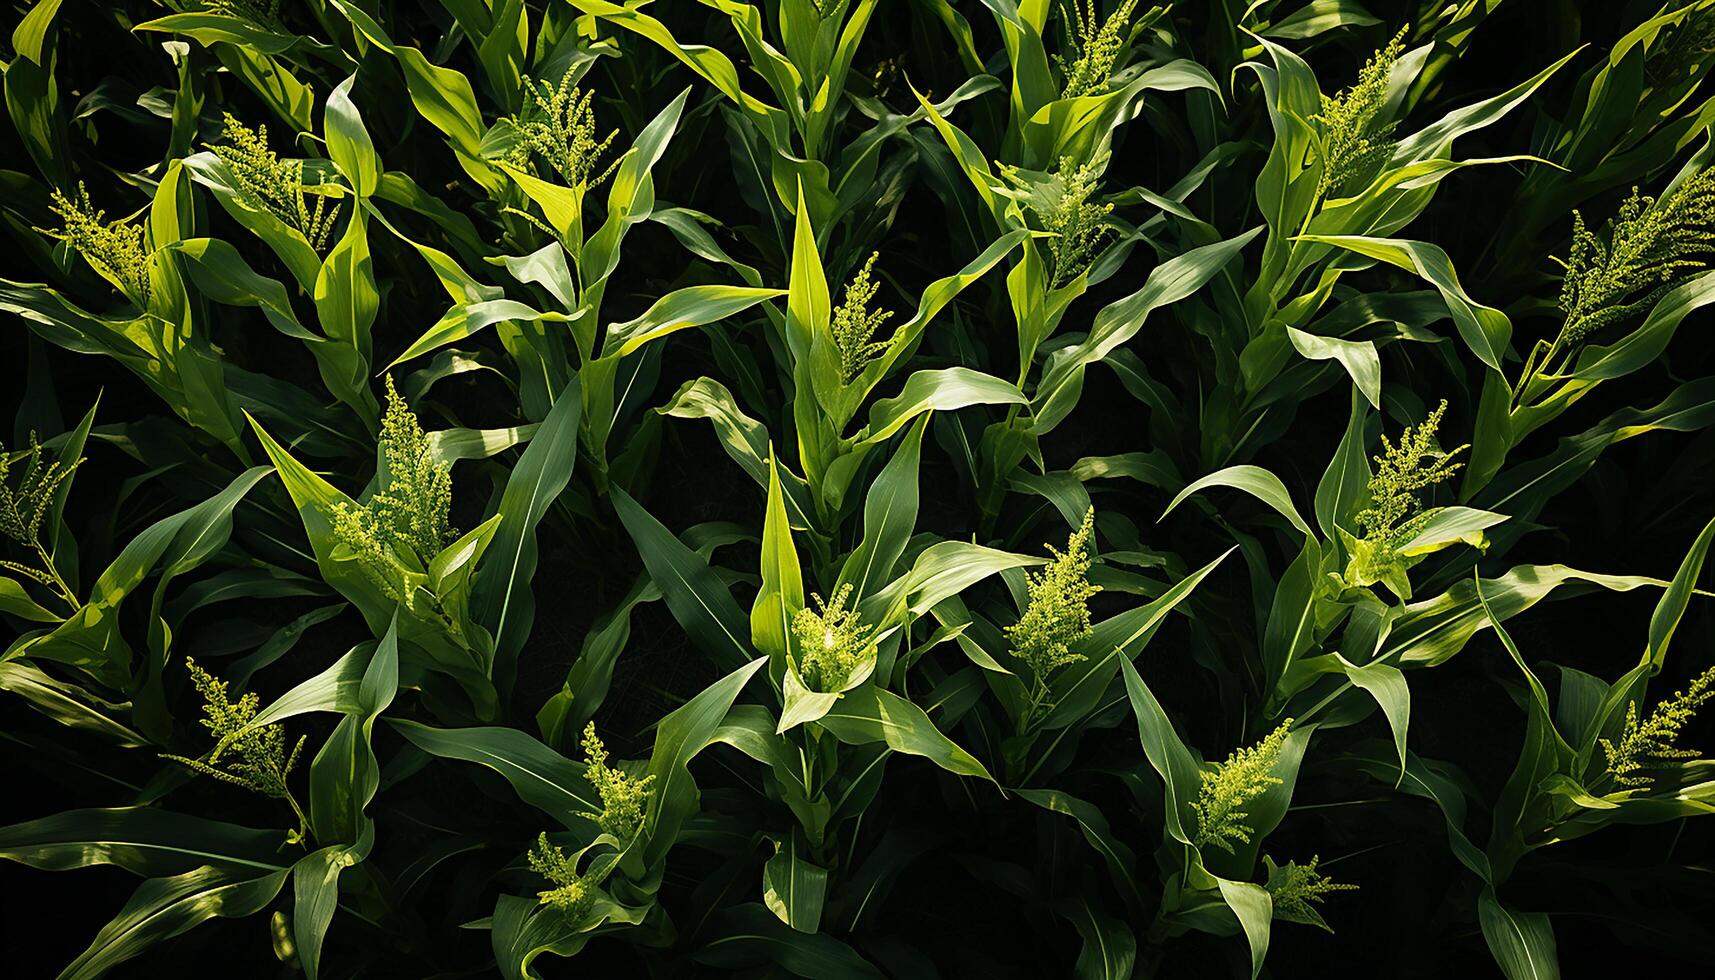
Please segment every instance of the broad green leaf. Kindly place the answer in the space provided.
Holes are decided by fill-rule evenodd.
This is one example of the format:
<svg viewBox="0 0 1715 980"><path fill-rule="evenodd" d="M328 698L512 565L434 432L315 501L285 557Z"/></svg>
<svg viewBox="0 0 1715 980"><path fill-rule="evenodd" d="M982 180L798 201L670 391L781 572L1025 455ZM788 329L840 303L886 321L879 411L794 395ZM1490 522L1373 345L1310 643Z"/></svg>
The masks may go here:
<svg viewBox="0 0 1715 980"><path fill-rule="evenodd" d="M134 748L148 744L148 738L117 720L115 716L123 715L128 705L109 702L89 693L80 684L55 678L23 659L0 662L0 690L8 691L24 699L31 707L66 727L97 733L121 747ZM0 578L1 583L11 582Z"/></svg>
<svg viewBox="0 0 1715 980"><path fill-rule="evenodd" d="M999 550L961 541L941 541L930 546L918 555L910 570L860 604L860 613L866 621L874 623L891 622L901 615L920 616L949 596L955 595L979 581L1007 569L1043 563L1043 559Z"/></svg>
<svg viewBox="0 0 1715 980"><path fill-rule="evenodd" d="M734 670L661 719L656 728L656 737L646 772L656 780L654 804L647 816L642 834L648 839L644 860L659 874L661 861L676 842L681 826L697 811L700 795L688 764L711 743L734 702L747 684L767 663L766 658L757 658Z"/></svg>
<svg viewBox="0 0 1715 980"><path fill-rule="evenodd" d="M924 757L951 773L994 781L980 762L941 733L923 710L914 703L873 685L865 685L845 695L817 723L841 740L853 744L884 742L892 751Z"/></svg>
<svg viewBox="0 0 1715 980"><path fill-rule="evenodd" d="M1480 548L1485 546L1484 530L1506 521L1508 516L1466 507L1455 506L1434 509L1416 536L1399 547L1399 554L1406 556L1426 555L1458 543L1463 543Z"/></svg>
<svg viewBox="0 0 1715 980"><path fill-rule="evenodd" d="M1126 980L1134 975L1137 956L1137 942L1135 933L1127 923L1096 911L1086 896L1074 902L1073 924L1083 940L1084 945L1074 969L1079 980Z"/></svg>
<svg viewBox="0 0 1715 980"><path fill-rule="evenodd" d="M1273 906L1269 892L1261 886L1248 882L1233 881L1223 878L1216 879L1222 897L1237 918L1250 948L1252 979L1260 975L1269 945Z"/></svg>
<svg viewBox="0 0 1715 980"><path fill-rule="evenodd" d="M1583 46L1579 46L1521 83L1488 99L1452 111L1433 123L1400 140L1393 153L1391 161L1413 161L1448 155L1454 139L1461 135L1493 124L1525 101L1555 73L1583 50Z"/></svg>
<svg viewBox="0 0 1715 980"><path fill-rule="evenodd" d="M74 810L0 828L0 857L45 870L67 870L109 863L145 877L163 877L187 873L206 866L251 874L281 871L285 867L280 849L286 838L284 830L258 830L193 815L170 812L151 806Z"/></svg>
<svg viewBox="0 0 1715 980"><path fill-rule="evenodd" d="M1305 235L1299 240L1314 241L1343 248L1355 253L1393 265L1424 278L1439 291L1463 340L1475 355L1489 368L1498 371L1509 348L1512 326L1505 313L1472 300L1466 293L1445 251L1433 243L1393 239L1330 235Z"/></svg>
<svg viewBox="0 0 1715 980"><path fill-rule="evenodd" d="M859 603L890 576L916 526L919 500L918 473L922 436L928 421L922 417L910 430L870 488L864 503L864 537L843 565L835 588L850 584Z"/></svg>
<svg viewBox="0 0 1715 980"><path fill-rule="evenodd" d="M784 290L724 285L701 285L683 288L661 297L643 314L634 320L610 325L603 357L620 357L632 353L648 343L677 331L722 321L763 301L786 294Z"/></svg>
<svg viewBox="0 0 1715 980"><path fill-rule="evenodd" d="M312 293L322 331L339 352L323 356L323 378L337 398L351 406L365 421L378 415L378 406L368 384L372 346L371 329L377 317L380 301L364 221L355 213L348 221L344 232L329 252L316 277Z"/></svg>
<svg viewBox="0 0 1715 980"><path fill-rule="evenodd" d="M475 763L492 769L507 780L521 799L569 829L590 829L590 824L579 815L586 812L599 813L602 808L584 776L584 766L561 755L517 729L497 727L437 728L406 720L390 719L392 728L420 750L437 757Z"/></svg>
<svg viewBox="0 0 1715 980"><path fill-rule="evenodd" d="M54 661L75 666L114 689L127 689L131 665L131 650L118 626L118 612L123 601L160 567L163 576L152 608L151 629L158 623L163 589L174 575L195 568L226 544L232 529L232 511L267 474L267 467L254 467L238 476L217 494L191 508L156 521L132 539L90 587L86 603L50 633L29 640L18 648L34 659ZM165 648L156 647L143 677L156 677ZM145 728L164 721L152 707Z"/></svg>
<svg viewBox="0 0 1715 980"><path fill-rule="evenodd" d="M1612 344L1588 346L1581 353L1567 380L1576 382L1610 380L1635 372L1659 358L1685 318L1715 300L1715 276L1703 274L1675 287L1653 305L1643 323Z"/></svg>
<svg viewBox="0 0 1715 980"><path fill-rule="evenodd" d="M1355 385L1374 408L1381 408L1381 368L1379 356L1373 341L1350 341L1334 337L1319 336L1288 326L1287 333L1295 349L1305 358L1313 360L1337 360L1343 366Z"/></svg>
<svg viewBox="0 0 1715 980"><path fill-rule="evenodd" d="M771 455L769 485L760 559L761 587L750 612L751 640L756 649L769 658L772 676L777 680L785 673L794 616L806 606L801 567L793 540L784 495L778 475L778 465Z"/></svg>
<svg viewBox="0 0 1715 980"><path fill-rule="evenodd" d="M1367 27L1381 22L1355 0L1312 0L1312 2L1283 17L1262 32L1266 37L1290 40L1304 40L1344 26Z"/></svg>
<svg viewBox="0 0 1715 980"><path fill-rule="evenodd" d="M1263 230L1259 227L1235 237L1215 244L1198 247L1154 267L1141 289L1099 311L1087 337L1076 345L1055 351L1050 357L1032 399L1033 429L1039 436L1048 433L1070 413L1082 391L1084 371L1136 336L1151 313L1191 296L1214 277Z"/></svg>
<svg viewBox="0 0 1715 980"><path fill-rule="evenodd" d="M304 342L317 354L316 345L325 343L325 338L307 330L298 319L283 283L257 274L233 246L223 240L208 238L182 239L171 246L174 251L191 259L186 268L198 289L212 301L222 304L260 308L272 326L283 334Z"/></svg>
<svg viewBox="0 0 1715 980"><path fill-rule="evenodd" d="M1164 810L1167 835L1188 847L1191 843L1190 834L1195 831L1195 818L1191 808L1200 791L1201 781L1199 763L1183 743L1161 705L1128 658L1121 658L1119 665L1133 712L1137 719L1140 740L1151 765L1162 779L1164 790Z"/></svg>
<svg viewBox="0 0 1715 980"><path fill-rule="evenodd" d="M868 424L860 435L862 443L873 445L886 440L919 415L931 411L951 411L974 405L1022 404L1026 399L1014 385L998 378L962 367L918 371L908 377L899 395L876 402L871 411Z"/></svg>
<svg viewBox="0 0 1715 980"><path fill-rule="evenodd" d="M359 197L368 197L377 191L383 168L362 118L350 95L356 76L352 75L333 89L327 99L325 121L329 155L349 181Z"/></svg>
<svg viewBox="0 0 1715 980"><path fill-rule="evenodd" d="M818 933L827 886L828 870L814 865L801 850L803 846L795 834L782 843L776 844L776 853L765 863L763 878L763 902L783 923L800 932L811 934Z"/></svg>
<svg viewBox="0 0 1715 980"><path fill-rule="evenodd" d="M1411 705L1410 691L1403 674L1398 668L1378 660L1358 666L1342 663L1346 676L1354 685L1370 694L1382 710L1392 731L1402 777L1405 769Z"/></svg>
<svg viewBox="0 0 1715 980"><path fill-rule="evenodd" d="M685 383L666 404L655 410L659 414L682 418L709 420L724 450L766 492L770 478L770 462L769 438L766 428L739 407L730 390L717 379L702 377Z"/></svg>
<svg viewBox="0 0 1715 980"><path fill-rule="evenodd" d="M481 158L480 147L483 128L480 113L470 81L461 72L433 64L415 47L394 44L388 33L374 17L350 0L329 0L330 4L349 20L355 31L394 56L403 72L411 98L420 115L444 134L466 172L485 187L496 188L502 179Z"/></svg>
<svg viewBox="0 0 1715 980"><path fill-rule="evenodd" d="M507 321L535 321L543 318L544 314L514 300L496 299L454 305L433 325L387 366L388 371L400 364L469 337L488 327Z"/></svg>
<svg viewBox="0 0 1715 980"><path fill-rule="evenodd" d="M10 578L0 577L0 613L13 615L32 622L45 623L60 623L65 617L49 610L37 603L20 583Z"/></svg>
<svg viewBox="0 0 1715 980"><path fill-rule="evenodd" d="M193 38L206 45L224 43L242 46L263 54L276 55L287 53L300 39L296 36L272 32L237 16L213 11L179 13L171 14L136 25L132 30L180 34Z"/></svg>
<svg viewBox="0 0 1715 980"><path fill-rule="evenodd" d="M1080 722L1103 703L1119 662L1133 661L1153 637L1166 617L1195 590L1234 549L1230 549L1201 568L1186 576L1153 601L1114 616L1095 624L1089 637L1077 644L1076 650L1085 657L1061 669L1051 684L1056 703L1040 723L1043 729L1063 728Z"/></svg>
<svg viewBox="0 0 1715 980"><path fill-rule="evenodd" d="M1314 507L1317 524L1325 540L1338 541L1337 528L1356 533L1354 519L1368 493L1367 484L1372 475L1366 447L1366 426L1368 414L1354 389L1349 420L1339 443L1317 486Z"/></svg>
<svg viewBox="0 0 1715 980"><path fill-rule="evenodd" d="M498 502L499 526L483 556L472 594L472 613L493 635L497 671L509 686L512 667L529 634L535 615L535 596L532 585L538 561L537 530L549 508L569 484L576 461L581 400L578 380L574 378L555 400L554 405L512 469Z"/></svg>
<svg viewBox="0 0 1715 980"><path fill-rule="evenodd" d="M705 560L685 545L631 498L624 490L614 486L610 494L616 513L632 538L645 565L673 613L690 638L724 666L748 663L751 659L748 620L727 587L711 569Z"/></svg>
<svg viewBox="0 0 1715 980"><path fill-rule="evenodd" d="M286 880L286 869L258 875L252 870L243 873L209 866L172 877L151 878L142 884L114 919L105 925L97 934L88 948L60 973L60 980L81 980L98 977L116 965L138 955L156 943L178 935L214 917L234 918L252 915L272 902Z"/></svg>
<svg viewBox="0 0 1715 980"><path fill-rule="evenodd" d="M1277 476L1262 467L1241 463L1207 475L1193 482L1180 491L1162 514L1163 519L1187 498L1208 487L1223 486L1241 490L1263 501L1283 517L1296 529L1307 536L1313 535L1309 526L1298 513L1285 486Z"/></svg>
<svg viewBox="0 0 1715 980"><path fill-rule="evenodd" d="M1485 889L1479 899L1479 923L1490 950L1508 980L1557 980L1560 974L1554 935L1547 916L1541 913L1521 913L1510 910L1500 902L1491 886Z"/></svg>

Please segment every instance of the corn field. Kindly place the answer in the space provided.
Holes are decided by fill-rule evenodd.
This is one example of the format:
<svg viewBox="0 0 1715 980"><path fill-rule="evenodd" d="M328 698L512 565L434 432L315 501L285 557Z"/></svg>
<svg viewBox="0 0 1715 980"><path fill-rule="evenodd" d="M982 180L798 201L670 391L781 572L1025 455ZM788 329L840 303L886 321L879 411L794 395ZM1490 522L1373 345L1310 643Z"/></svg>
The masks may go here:
<svg viewBox="0 0 1715 980"><path fill-rule="evenodd" d="M1618 962L1646 977L1715 971L1715 686L1715 342L1715 0L439 0L6 0L0 168L0 626L0 879L9 976L876 978L1581 977Z"/></svg>

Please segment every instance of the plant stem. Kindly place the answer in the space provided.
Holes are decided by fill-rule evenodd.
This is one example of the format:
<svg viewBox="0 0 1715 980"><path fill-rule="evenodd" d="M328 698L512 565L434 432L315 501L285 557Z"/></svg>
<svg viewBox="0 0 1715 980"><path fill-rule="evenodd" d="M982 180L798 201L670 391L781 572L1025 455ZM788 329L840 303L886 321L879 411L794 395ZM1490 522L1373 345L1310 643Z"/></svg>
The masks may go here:
<svg viewBox="0 0 1715 980"><path fill-rule="evenodd" d="M310 828L310 824L307 816L288 789L285 794L285 798L297 819L299 824L297 835L299 842L307 843L311 841L313 836Z"/></svg>
<svg viewBox="0 0 1715 980"><path fill-rule="evenodd" d="M31 542L42 563L43 570L51 577L53 586L63 601L67 603L74 613L81 609L82 605L74 592L59 573L51 557L42 545L38 539Z"/></svg>

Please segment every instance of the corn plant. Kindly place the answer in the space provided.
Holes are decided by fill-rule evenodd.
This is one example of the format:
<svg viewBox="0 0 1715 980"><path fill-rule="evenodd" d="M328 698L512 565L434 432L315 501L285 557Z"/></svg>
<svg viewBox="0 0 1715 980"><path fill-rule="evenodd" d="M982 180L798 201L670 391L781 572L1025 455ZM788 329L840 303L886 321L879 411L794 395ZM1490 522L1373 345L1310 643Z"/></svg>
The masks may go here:
<svg viewBox="0 0 1715 980"><path fill-rule="evenodd" d="M1348 973L1548 980L1614 961L1661 975L1702 975L1715 960L1706 872L1715 826L1711 585L1715 251L1715 0L1530 5L1517 0L754 0L305 0L18 2L3 47L0 322L9 428L0 435L0 755L14 776L0 833L10 972L21 976L244 975L1253 978Z"/></svg>

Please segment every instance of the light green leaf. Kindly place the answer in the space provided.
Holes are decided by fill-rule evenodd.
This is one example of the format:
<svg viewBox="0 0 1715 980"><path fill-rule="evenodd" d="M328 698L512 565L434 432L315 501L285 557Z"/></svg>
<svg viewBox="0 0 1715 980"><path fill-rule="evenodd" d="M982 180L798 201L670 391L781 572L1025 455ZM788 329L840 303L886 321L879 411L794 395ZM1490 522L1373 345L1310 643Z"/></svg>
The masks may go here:
<svg viewBox="0 0 1715 980"><path fill-rule="evenodd" d="M921 413L933 411L951 411L973 405L1021 404L1026 400L1016 386L993 376L962 367L918 371L908 377L900 395L876 402L871 411L869 422L859 437L861 443L873 445L884 441Z"/></svg>
<svg viewBox="0 0 1715 980"><path fill-rule="evenodd" d="M1291 525L1306 536L1312 536L1311 528L1298 513L1285 486L1278 477L1265 468L1249 464L1240 464L1211 473L1188 485L1176 495L1162 515L1163 519L1188 497L1211 486L1225 486L1241 490L1258 498L1288 520Z"/></svg>
<svg viewBox="0 0 1715 980"><path fill-rule="evenodd" d="M1521 913L1510 910L1499 901L1492 887L1486 887L1479 899L1479 921L1490 950L1508 980L1558 980L1560 972L1554 935L1547 916L1542 913Z"/></svg>
<svg viewBox="0 0 1715 980"><path fill-rule="evenodd" d="M1318 336L1289 326L1286 331L1294 347L1302 356L1312 360L1338 360L1370 404L1378 410L1381 406L1381 368L1379 355L1372 341L1350 341L1338 338Z"/></svg>
<svg viewBox="0 0 1715 980"><path fill-rule="evenodd" d="M737 314L765 300L784 295L786 290L726 285L698 285L676 290L661 297L643 314L634 320L609 325L603 357L622 357L655 340L681 330L719 322Z"/></svg>
<svg viewBox="0 0 1715 980"><path fill-rule="evenodd" d="M812 863L802 851L804 847L795 833L783 843L776 843L776 852L765 864L763 878L763 902L783 923L800 932L812 934L818 932L828 881L828 871Z"/></svg>
<svg viewBox="0 0 1715 980"><path fill-rule="evenodd" d="M1142 288L1100 310L1087 337L1077 345L1057 350L1051 355L1032 399L1033 429L1039 435L1046 434L1070 413L1081 392L1085 367L1101 360L1136 335L1152 312L1189 297L1219 273L1262 230L1261 226L1231 239L1192 249L1153 268Z"/></svg>
<svg viewBox="0 0 1715 980"><path fill-rule="evenodd" d="M1472 300L1465 292L1446 252L1438 246L1427 242L1357 236L1305 235L1296 240L1313 241L1335 246L1393 265L1424 278L1439 291L1463 340L1476 356L1487 366L1498 371L1509 348L1511 324L1505 313Z"/></svg>
<svg viewBox="0 0 1715 980"><path fill-rule="evenodd" d="M980 762L941 733L923 710L914 703L873 685L865 685L845 695L818 723L842 741L852 744L885 742L892 751L924 757L951 773L994 781Z"/></svg>
<svg viewBox="0 0 1715 980"><path fill-rule="evenodd" d="M137 956L152 945L186 932L213 917L235 918L252 915L272 901L285 882L287 871L283 869L258 876L210 866L199 868L174 877L152 878L142 883L117 916L100 930L88 948L60 973L59 980L93 980L120 963Z"/></svg>
<svg viewBox="0 0 1715 980"><path fill-rule="evenodd" d="M673 613L690 638L724 665L743 664L751 661L748 620L727 587L702 557L687 547L620 488L610 490L614 508L634 542L645 565Z"/></svg>

